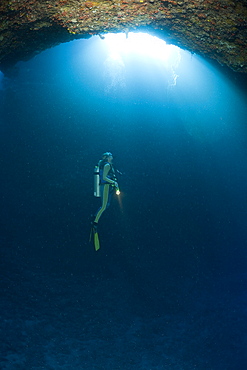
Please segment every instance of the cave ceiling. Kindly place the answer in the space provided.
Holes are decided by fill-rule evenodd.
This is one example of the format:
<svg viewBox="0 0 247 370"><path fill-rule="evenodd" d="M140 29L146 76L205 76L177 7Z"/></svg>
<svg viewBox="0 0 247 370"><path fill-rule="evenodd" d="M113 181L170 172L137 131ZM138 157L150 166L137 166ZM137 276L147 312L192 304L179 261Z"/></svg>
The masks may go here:
<svg viewBox="0 0 247 370"><path fill-rule="evenodd" d="M27 60L46 49L77 38L88 38L96 34L103 39L105 33L114 32L125 32L127 37L129 31L146 31L193 53L206 57L232 69L233 71L247 73L247 1L215 0L190 0L176 1L170 0L166 1L160 0L103 0L97 1L69 0L1 0L0 9L0 70L5 72L21 60Z"/></svg>

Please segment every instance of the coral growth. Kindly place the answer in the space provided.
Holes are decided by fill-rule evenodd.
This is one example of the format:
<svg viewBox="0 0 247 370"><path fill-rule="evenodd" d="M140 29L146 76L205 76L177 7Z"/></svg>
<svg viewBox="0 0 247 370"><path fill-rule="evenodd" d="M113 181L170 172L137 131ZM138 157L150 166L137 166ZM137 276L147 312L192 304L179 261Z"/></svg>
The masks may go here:
<svg viewBox="0 0 247 370"><path fill-rule="evenodd" d="M2 0L0 6L1 19L0 24L0 67L4 68L27 56L51 46L55 43L63 42L76 37L85 37L106 32L123 32L127 29L132 30L147 29L151 31L158 30L160 37L162 31L167 41L171 42L195 52L216 59L221 63L228 65L235 70L247 72L247 54L246 50L247 30L246 26L247 10L245 3L241 1L237 3L231 0L186 0L182 1L166 0L102 0L98 1L72 0L21 0ZM230 53L228 44L231 44Z"/></svg>

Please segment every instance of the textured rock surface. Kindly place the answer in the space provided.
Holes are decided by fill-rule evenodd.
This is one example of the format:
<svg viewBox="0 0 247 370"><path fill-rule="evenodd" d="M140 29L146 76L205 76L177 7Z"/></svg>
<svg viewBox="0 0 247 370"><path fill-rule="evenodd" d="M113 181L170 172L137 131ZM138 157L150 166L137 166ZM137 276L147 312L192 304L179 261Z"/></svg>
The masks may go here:
<svg viewBox="0 0 247 370"><path fill-rule="evenodd" d="M127 32L135 30L145 30L158 35L166 40L188 50L210 58L239 72L247 72L247 1L217 0L186 0L180 1L166 0L104 0L96 1L74 0L1 0L0 9L0 68L3 72L20 60L25 60L42 51L57 44L77 38L87 38L98 33L102 37L105 32Z"/></svg>

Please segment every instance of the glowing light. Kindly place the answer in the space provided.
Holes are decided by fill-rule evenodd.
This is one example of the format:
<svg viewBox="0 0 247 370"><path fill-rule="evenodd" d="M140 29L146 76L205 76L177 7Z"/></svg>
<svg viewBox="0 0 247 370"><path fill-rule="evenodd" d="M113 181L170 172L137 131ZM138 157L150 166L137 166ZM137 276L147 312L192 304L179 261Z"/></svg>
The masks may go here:
<svg viewBox="0 0 247 370"><path fill-rule="evenodd" d="M125 68L133 59L138 60L139 66L146 64L152 65L155 64L154 68L158 67L164 70L169 75L168 80L168 86L175 86L177 81L178 75L175 73L181 59L180 50L177 46L167 44L165 41L145 33L135 33L131 32L127 35L124 33L106 34L103 41L105 47L106 47L108 56L105 62L106 75L108 82L107 92L111 91L119 87L124 88L126 84L125 81Z"/></svg>
<svg viewBox="0 0 247 370"><path fill-rule="evenodd" d="M116 191L117 199L121 210L123 213L123 207L121 194L119 188L117 188Z"/></svg>
<svg viewBox="0 0 247 370"><path fill-rule="evenodd" d="M180 49L173 45L168 45L165 41L158 38L145 33L136 33L130 32L127 39L126 34L121 33L115 34L106 34L104 41L107 45L111 53L116 57L116 55L122 56L130 54L137 54L142 56L165 61L172 57L172 58L177 57Z"/></svg>

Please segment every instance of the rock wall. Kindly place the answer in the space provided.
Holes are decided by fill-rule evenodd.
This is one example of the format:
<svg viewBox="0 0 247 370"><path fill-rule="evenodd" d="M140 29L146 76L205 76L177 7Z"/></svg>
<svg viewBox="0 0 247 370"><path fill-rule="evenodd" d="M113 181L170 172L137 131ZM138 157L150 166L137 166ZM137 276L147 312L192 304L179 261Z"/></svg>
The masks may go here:
<svg viewBox="0 0 247 370"><path fill-rule="evenodd" d="M190 51L216 60L221 64L226 65L235 71L247 73L247 1L217 0L185 0L181 1L165 0L100 0L96 1L74 0L1 0L0 9L0 69L4 72L18 61L27 59L44 50L57 44L78 38L86 38L97 34L101 37L107 32L124 32L144 30L163 38L168 42L177 45Z"/></svg>

